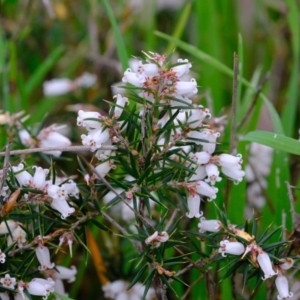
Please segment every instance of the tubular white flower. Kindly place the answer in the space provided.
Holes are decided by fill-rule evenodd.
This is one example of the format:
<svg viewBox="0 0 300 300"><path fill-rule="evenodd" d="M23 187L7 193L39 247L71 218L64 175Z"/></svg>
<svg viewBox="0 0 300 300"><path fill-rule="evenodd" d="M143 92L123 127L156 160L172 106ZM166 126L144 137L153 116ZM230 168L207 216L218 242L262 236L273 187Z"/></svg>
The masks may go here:
<svg viewBox="0 0 300 300"><path fill-rule="evenodd" d="M74 282L76 278L77 270L75 266L72 266L69 268L62 266L56 266L56 269L59 271L54 274L55 278L57 279L68 280L69 283Z"/></svg>
<svg viewBox="0 0 300 300"><path fill-rule="evenodd" d="M205 166L205 170L208 177L208 178L204 180L212 185L215 185L215 183L221 181L222 179L219 175L220 173L217 166L213 164L208 164Z"/></svg>
<svg viewBox="0 0 300 300"><path fill-rule="evenodd" d="M100 128L101 129L96 129L89 131L88 135L81 135L82 143L83 145L88 146L89 146L91 151L93 152L100 148L101 147L103 143L107 142L107 141L110 137L108 129Z"/></svg>
<svg viewBox="0 0 300 300"><path fill-rule="evenodd" d="M208 201L211 201L216 198L216 193L218 192L218 188L211 186L205 182L200 180L201 181L197 181L196 186L196 192L201 195L208 197Z"/></svg>
<svg viewBox="0 0 300 300"><path fill-rule="evenodd" d="M198 166L194 172L194 173L190 179L188 180L191 181L196 181L203 180L207 175L206 173L205 166Z"/></svg>
<svg viewBox="0 0 300 300"><path fill-rule="evenodd" d="M1 284L5 287L10 289L14 289L14 287L16 284L16 278L12 277L11 278L9 274L6 274L5 277L0 279Z"/></svg>
<svg viewBox="0 0 300 300"><path fill-rule="evenodd" d="M0 263L5 263L6 259L6 254L4 253L0 250Z"/></svg>
<svg viewBox="0 0 300 300"><path fill-rule="evenodd" d="M51 278L50 277L46 279L42 278L33 278L32 281L37 282L43 285L48 286L48 290L51 292L53 292L54 291L55 281Z"/></svg>
<svg viewBox="0 0 300 300"><path fill-rule="evenodd" d="M143 83L145 80L144 78L138 77L136 73L132 72L131 69L127 69L124 73L124 75L122 79L123 82L132 84L133 85L137 87L142 87Z"/></svg>
<svg viewBox="0 0 300 300"><path fill-rule="evenodd" d="M244 245L242 243L238 242L231 242L228 240L224 240L220 242L219 254L220 252L224 258L227 255L224 253L235 255L240 255L244 253L245 249Z"/></svg>
<svg viewBox="0 0 300 300"><path fill-rule="evenodd" d="M275 281L275 282L278 292L279 295L277 297L278 300L291 298L293 295L293 293L289 291L288 281L286 277L279 273Z"/></svg>
<svg viewBox="0 0 300 300"><path fill-rule="evenodd" d="M236 168L240 167L241 169L242 159L242 155L240 154L238 154L235 156L229 154L223 153L218 156L218 162L220 166L228 168Z"/></svg>
<svg viewBox="0 0 300 300"><path fill-rule="evenodd" d="M17 167L13 166L12 168L14 173L15 173L15 177L16 177L18 181L21 186L27 186L31 184L32 180L32 176L29 172L25 171L24 170L24 166L23 164L19 164Z"/></svg>
<svg viewBox="0 0 300 300"><path fill-rule="evenodd" d="M17 244L19 248L23 248L23 246L26 242L27 241L26 239L27 235L25 231L19 226L12 231L12 236L10 235L8 235L7 240L7 245L9 246L14 243L17 242Z"/></svg>
<svg viewBox="0 0 300 300"><path fill-rule="evenodd" d="M97 79L98 78L94 75L87 72L84 72L83 74L74 80L74 84L78 87L88 88L92 86L96 83Z"/></svg>
<svg viewBox="0 0 300 300"><path fill-rule="evenodd" d="M51 184L47 189L47 194L52 198L58 200L64 200L68 197L68 193L67 190L63 189L64 188L57 186L59 185L53 185Z"/></svg>
<svg viewBox="0 0 300 300"><path fill-rule="evenodd" d="M211 115L208 109L204 109L201 107L197 108L199 109L193 109L192 108L190 117L187 120L187 124L188 122L189 127L193 129L201 126L202 125L202 121L208 116L210 119Z"/></svg>
<svg viewBox="0 0 300 300"><path fill-rule="evenodd" d="M190 155L189 155L191 159L192 159L199 165L207 164L210 160L211 158L211 154L209 154L209 153L205 151L200 151L202 152L190 153Z"/></svg>
<svg viewBox="0 0 300 300"><path fill-rule="evenodd" d="M0 293L1 300L10 300L10 297L8 293ZM15 298L14 298L15 300L17 299Z"/></svg>
<svg viewBox="0 0 300 300"><path fill-rule="evenodd" d="M68 297L68 295L65 291L64 285L62 280L60 279L56 279L54 280L55 282L55 287L54 285L55 292L59 293L61 295ZM56 300L58 300L61 298L56 298Z"/></svg>
<svg viewBox="0 0 300 300"><path fill-rule="evenodd" d="M188 207L189 212L185 215L189 218L194 218L194 217L198 218L202 216L203 214L203 212L201 210L199 213L201 200L199 195L193 193L189 194L187 201Z"/></svg>
<svg viewBox="0 0 300 300"><path fill-rule="evenodd" d="M199 232L201 232L202 233L207 231L210 232L219 232L221 228L222 224L219 220L206 220L205 217L201 217L200 220L199 224L198 222Z"/></svg>
<svg viewBox="0 0 300 300"><path fill-rule="evenodd" d="M279 265L281 269L286 270L290 269L294 264L295 260L289 257L288 258L284 258L279 260L280 261L280 265Z"/></svg>
<svg viewBox="0 0 300 300"><path fill-rule="evenodd" d="M78 113L77 122L77 126L82 126L86 128L88 130L99 129L103 127L101 122L100 122L102 116L101 115L99 112L88 111L86 112L82 110L79 110ZM97 119L100 121L95 120L90 120L93 119Z"/></svg>
<svg viewBox="0 0 300 300"><path fill-rule="evenodd" d="M12 231L18 227L18 223L12 220L5 220L7 221L2 221L0 224L0 235L9 233L10 232L14 232Z"/></svg>
<svg viewBox="0 0 300 300"><path fill-rule="evenodd" d="M257 256L257 261L260 266L260 267L264 273L264 277L262 277L262 280L265 280L273 276L278 274L278 271L275 272L273 269L271 261L269 256L266 252L262 251L261 250Z"/></svg>
<svg viewBox="0 0 300 300"><path fill-rule="evenodd" d="M52 126L45 128L39 133L37 137L39 141L39 148L56 147L67 147L71 145L71 141L69 139L58 132L56 130L55 126ZM60 156L62 153L62 151L43 151L43 153L55 156Z"/></svg>
<svg viewBox="0 0 300 300"><path fill-rule="evenodd" d="M178 59L177 61L179 65L172 67L171 70L175 72L178 77L180 77L188 73L189 73L189 69L192 67L191 63L189 63L188 59Z"/></svg>
<svg viewBox="0 0 300 300"><path fill-rule="evenodd" d="M43 84L43 92L45 96L56 96L63 95L73 90L75 86L74 85L72 80L68 79L53 79L49 81L45 81Z"/></svg>
<svg viewBox="0 0 300 300"><path fill-rule="evenodd" d="M181 81L176 82L175 84L176 92L178 95L185 96L191 96L197 93L198 91L197 87L197 83L195 79L191 79L191 80L187 82Z"/></svg>
<svg viewBox="0 0 300 300"><path fill-rule="evenodd" d="M43 284L37 281L33 280L26 284L26 288L29 294L37 296L43 296L43 300L47 300L48 297L50 293L50 288L51 288L49 284Z"/></svg>
<svg viewBox="0 0 300 300"><path fill-rule="evenodd" d="M45 187L47 174L49 173L49 171L48 169L44 169L40 167L36 166L31 167L34 169L35 169L35 173L32 179L31 187L42 190Z"/></svg>
<svg viewBox="0 0 300 300"><path fill-rule="evenodd" d="M54 263L51 263L50 258L50 253L49 248L43 245L39 245L36 249L36 256L40 264L39 269L40 271L48 269L52 269L55 265Z"/></svg>
<svg viewBox="0 0 300 300"><path fill-rule="evenodd" d="M123 111L125 105L129 103L128 98L121 96L123 95L118 94L113 97L114 98L116 98L116 105L114 109L114 114L116 118L119 118L121 115Z"/></svg>
<svg viewBox="0 0 300 300"><path fill-rule="evenodd" d="M73 180L70 179L69 181L61 185L61 190L64 190L64 194L75 197L75 198L79 198L79 190L76 184Z"/></svg>
<svg viewBox="0 0 300 300"><path fill-rule="evenodd" d="M156 64L152 63L148 63L144 64L140 61L139 60L136 71L138 78L143 79L144 79L145 76L150 77L158 75L159 69L159 68Z"/></svg>
<svg viewBox="0 0 300 300"><path fill-rule="evenodd" d="M52 208L56 210L60 213L61 213L61 218L64 219L68 217L73 213L75 212L75 210L74 208L69 206L67 201L64 199L57 199L53 198L53 200L50 205L51 205Z"/></svg>
<svg viewBox="0 0 300 300"><path fill-rule="evenodd" d="M35 143L35 142L32 138L29 133L26 129L22 129L18 131L18 135L22 144L29 147L33 147Z"/></svg>
<svg viewBox="0 0 300 300"><path fill-rule="evenodd" d="M216 141L220 134L219 132L212 132L214 131L207 129L203 129L205 130L197 131L192 131L188 133L188 137L195 139L198 139L194 142L197 144L199 144L203 146L202 151L205 151L211 154L215 151L216 145Z"/></svg>
<svg viewBox="0 0 300 300"><path fill-rule="evenodd" d="M245 176L245 172L242 170L238 168L233 168L221 167L221 171L228 177L233 180L237 183L241 182L242 181L244 176Z"/></svg>
<svg viewBox="0 0 300 300"><path fill-rule="evenodd" d="M103 163L102 163L95 167L96 172L97 170L96 176L97 174L98 173L101 177L105 177L114 166L113 163L112 159L111 161L107 161Z"/></svg>

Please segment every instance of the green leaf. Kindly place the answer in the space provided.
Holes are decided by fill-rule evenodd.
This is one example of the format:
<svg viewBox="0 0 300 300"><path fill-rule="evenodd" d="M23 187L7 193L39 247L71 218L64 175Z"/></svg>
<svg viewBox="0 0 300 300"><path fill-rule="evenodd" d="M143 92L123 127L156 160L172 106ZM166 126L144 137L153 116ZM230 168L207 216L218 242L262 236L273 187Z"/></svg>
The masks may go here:
<svg viewBox="0 0 300 300"><path fill-rule="evenodd" d="M25 93L27 97L33 92L33 90L43 82L45 76L57 61L63 53L64 52L64 48L60 45L52 51L52 52L37 69L31 76L27 82L25 88Z"/></svg>
<svg viewBox="0 0 300 300"><path fill-rule="evenodd" d="M53 292L51 293L60 299L63 300L75 300L73 298L69 298L69 297L63 295L56 292Z"/></svg>
<svg viewBox="0 0 300 300"><path fill-rule="evenodd" d="M250 132L240 139L243 141L255 142L274 148L274 149L293 154L300 155L300 141L287 137L283 135L270 132L262 131L252 131L254 132Z"/></svg>
<svg viewBox="0 0 300 300"><path fill-rule="evenodd" d="M132 281L129 285L127 289L128 290L132 287L139 281L142 281L140 280L143 274L146 270L148 267L148 266L146 263L144 266L140 268L140 269Z"/></svg>

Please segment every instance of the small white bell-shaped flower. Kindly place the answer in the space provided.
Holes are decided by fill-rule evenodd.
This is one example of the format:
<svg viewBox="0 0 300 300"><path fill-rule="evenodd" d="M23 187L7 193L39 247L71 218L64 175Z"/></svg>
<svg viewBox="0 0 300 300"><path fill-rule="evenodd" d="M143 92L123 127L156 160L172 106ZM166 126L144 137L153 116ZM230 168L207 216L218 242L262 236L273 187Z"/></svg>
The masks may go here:
<svg viewBox="0 0 300 300"><path fill-rule="evenodd" d="M224 240L220 242L219 254L220 252L224 258L227 255L224 253L235 255L239 255L243 254L245 250L245 246L242 243L238 242L231 242L228 240Z"/></svg>
<svg viewBox="0 0 300 300"><path fill-rule="evenodd" d="M48 299L48 295L49 297L51 290L50 292L51 286L48 284L44 284L34 280L33 278L33 280L27 283L26 284L26 288L29 294L36 296L43 296L43 299L46 300Z"/></svg>
<svg viewBox="0 0 300 300"><path fill-rule="evenodd" d="M180 77L188 73L189 73L189 69L192 67L191 63L189 63L188 59L177 59L178 65L171 68L171 70L175 72L178 77Z"/></svg>
<svg viewBox="0 0 300 300"><path fill-rule="evenodd" d="M197 85L197 83L195 79L191 79L191 80L187 82L183 81L179 81L175 83L176 91L177 94L182 96L186 96L188 97L194 95L198 92Z"/></svg>
<svg viewBox="0 0 300 300"><path fill-rule="evenodd" d="M201 233L203 233L207 231L210 232L219 232L222 226L222 223L218 220L206 220L205 217L201 217L200 220L199 224L198 225L200 234Z"/></svg>
<svg viewBox="0 0 300 300"><path fill-rule="evenodd" d="M75 86L74 85L72 80L64 78L60 78L62 79L54 79L47 81L46 80L43 84L43 92L45 96L56 96L63 95L73 90Z"/></svg>
<svg viewBox="0 0 300 300"><path fill-rule="evenodd" d="M210 160L212 155L205 151L202 151L200 152L191 153L189 154L190 158L194 160L196 164L201 165L207 164Z"/></svg>
<svg viewBox="0 0 300 300"><path fill-rule="evenodd" d="M273 269L271 261L269 255L265 252L261 250L260 250L258 255L257 256L257 261L260 267L264 273L264 277L261 278L264 280L265 280L273 276L278 274L278 271L275 272Z"/></svg>
<svg viewBox="0 0 300 300"><path fill-rule="evenodd" d="M114 108L114 116L117 118L119 118L121 115L123 111L125 105L129 103L128 98L121 96L123 95L118 94L113 97L114 98L116 98L116 106Z"/></svg>
<svg viewBox="0 0 300 300"><path fill-rule="evenodd" d="M53 198L53 200L50 205L51 205L51 207L61 213L61 218L64 219L68 217L73 213L75 212L75 210L74 208L69 206L67 201L64 199L57 199Z"/></svg>
<svg viewBox="0 0 300 300"><path fill-rule="evenodd" d="M6 254L1 251L1 248L0 251L0 263L5 263L6 259Z"/></svg>
<svg viewBox="0 0 300 300"><path fill-rule="evenodd" d="M278 300L291 298L293 295L293 293L289 291L288 281L286 277L280 273L279 273L275 281L276 286L278 291L278 294L277 298Z"/></svg>
<svg viewBox="0 0 300 300"><path fill-rule="evenodd" d="M101 115L99 112L88 111L86 112L82 110L79 110L78 113L77 122L77 126L82 126L86 128L88 130L90 130L102 128L103 125L102 124L100 121L102 116ZM96 120L91 120L93 119L98 119Z"/></svg>
<svg viewBox="0 0 300 300"><path fill-rule="evenodd" d="M201 200L199 195L195 193L190 193L187 200L188 210L190 211L185 215L189 218L194 218L194 217L198 218L202 216L204 212L200 211L200 206Z"/></svg>
<svg viewBox="0 0 300 300"><path fill-rule="evenodd" d="M238 167L241 168L242 160L242 155L240 154L238 154L235 156L228 154L224 153L217 156L218 160L218 164L223 167L230 168Z"/></svg>
<svg viewBox="0 0 300 300"><path fill-rule="evenodd" d="M27 241L26 238L27 235L25 231L19 226L18 227L14 229L11 233L11 235L8 235L7 240L7 245L9 246L16 242L19 248L23 248L23 246L26 242Z"/></svg>
<svg viewBox="0 0 300 300"><path fill-rule="evenodd" d="M191 181L197 181L202 180L207 176L205 166L198 166L194 171L194 173L190 179L188 180Z"/></svg>
<svg viewBox="0 0 300 300"><path fill-rule="evenodd" d="M158 75L159 69L159 68L156 64L152 63L148 63L144 64L140 61L139 60L136 71L137 75L140 79L144 79L146 77L152 77Z"/></svg>
<svg viewBox="0 0 300 300"><path fill-rule="evenodd" d="M22 164L17 165L19 166L13 166L12 168L16 178L21 186L29 186L31 184L32 180L32 176L29 172L24 170L24 165Z"/></svg>
<svg viewBox="0 0 300 300"><path fill-rule="evenodd" d="M83 145L88 146L89 146L91 151L93 152L100 148L102 145L102 144L106 142L110 137L108 129L104 129L102 126L102 128L89 131L88 135L81 135L82 143Z"/></svg>
<svg viewBox="0 0 300 300"><path fill-rule="evenodd" d="M40 264L39 269L40 271L54 268L55 264L53 263L51 263L50 257L50 253L49 248L41 244L36 248L36 255L38 260Z"/></svg>
<svg viewBox="0 0 300 300"><path fill-rule="evenodd" d="M105 161L107 162L102 163L95 167L96 173L97 171L96 175L99 174L102 178L106 176L113 167L114 169L113 161L111 160L109 161Z"/></svg>
<svg viewBox="0 0 300 300"><path fill-rule="evenodd" d="M9 274L6 274L5 277L0 279L1 284L5 287L10 289L14 289L14 287L16 284L16 278L12 277L11 278Z"/></svg>
<svg viewBox="0 0 300 300"><path fill-rule="evenodd" d="M229 178L233 180L234 180L235 183L238 183L242 181L244 176L245 176L245 171L242 170L238 168L233 168L221 167L221 171Z"/></svg>
<svg viewBox="0 0 300 300"><path fill-rule="evenodd" d="M0 224L0 235L7 234L10 232L11 232L18 227L18 223L12 220L5 220L7 221L2 221Z"/></svg>
<svg viewBox="0 0 300 300"><path fill-rule="evenodd" d="M122 79L123 82L132 84L133 85L137 87L142 87L143 83L145 80L145 78L137 76L138 75L130 70L132 69L127 69L124 73L124 75Z"/></svg>
<svg viewBox="0 0 300 300"><path fill-rule="evenodd" d="M77 270L75 266L72 266L69 268L62 266L56 266L56 269L59 271L54 274L55 278L58 279L66 280L70 283L74 282L76 278Z"/></svg>
<svg viewBox="0 0 300 300"><path fill-rule="evenodd" d="M218 188L211 186L204 181L200 181L202 180L198 181L197 180L196 187L196 192L201 195L208 197L208 201L211 201L216 198L216 193L218 192Z"/></svg>
<svg viewBox="0 0 300 300"><path fill-rule="evenodd" d="M49 171L48 169L44 169L40 167L36 166L31 167L35 169L35 173L32 179L32 181L31 185L33 188L42 190L45 187L47 174L49 173Z"/></svg>
<svg viewBox="0 0 300 300"><path fill-rule="evenodd" d="M204 180L206 181L205 182L212 184L210 185L215 185L215 183L221 181L222 179L219 175L220 173L217 166L213 164L210 163L205 166L205 170L208 178Z"/></svg>

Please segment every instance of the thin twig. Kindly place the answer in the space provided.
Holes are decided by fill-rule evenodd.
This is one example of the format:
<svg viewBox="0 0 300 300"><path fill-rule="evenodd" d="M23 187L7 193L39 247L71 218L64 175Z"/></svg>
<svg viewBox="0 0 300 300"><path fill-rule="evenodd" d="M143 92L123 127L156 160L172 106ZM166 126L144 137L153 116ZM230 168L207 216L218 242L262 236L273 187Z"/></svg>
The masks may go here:
<svg viewBox="0 0 300 300"><path fill-rule="evenodd" d="M6 145L6 149L5 153L4 164L2 172L2 177L0 183L0 192L1 192L5 182L7 175L7 174L9 167L9 163L10 153L11 145L10 143Z"/></svg>
<svg viewBox="0 0 300 300"><path fill-rule="evenodd" d="M109 215L102 211L101 213L104 218L105 219L109 222L115 227L125 236L129 236L129 234L125 228L120 225L112 218ZM135 247L139 252L140 250L140 245L136 242L130 239L131 242Z"/></svg>
<svg viewBox="0 0 300 300"><path fill-rule="evenodd" d="M88 146L70 146L68 147L53 147L39 148L35 148L19 150L14 150L10 151L10 155L17 155L34 153L41 152L64 151L62 152L73 152L90 151L90 147ZM98 150L115 150L118 148L115 146L103 146L97 149ZM6 152L0 152L0 156L5 156Z"/></svg>
<svg viewBox="0 0 300 300"><path fill-rule="evenodd" d="M241 121L240 122L237 126L236 128L238 132L240 130L247 120L251 115L252 112L258 100L260 94L265 84L269 79L269 74L267 73L264 77L261 83L259 84L255 93L252 101L250 106L248 110Z"/></svg>
<svg viewBox="0 0 300 300"><path fill-rule="evenodd" d="M238 56L235 52L234 55L233 76L232 97L231 120L230 138L229 145L229 153L232 153L235 146L236 125L236 111L237 101L238 81ZM229 200L229 196L231 183L227 179L225 191L224 202L225 207L227 207Z"/></svg>

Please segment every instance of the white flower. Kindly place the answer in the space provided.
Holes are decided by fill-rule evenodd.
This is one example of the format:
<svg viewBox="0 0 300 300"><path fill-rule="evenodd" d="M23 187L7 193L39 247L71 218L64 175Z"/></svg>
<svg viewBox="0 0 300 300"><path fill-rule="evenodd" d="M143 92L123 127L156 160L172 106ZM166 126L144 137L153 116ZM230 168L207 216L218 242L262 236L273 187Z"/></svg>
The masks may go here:
<svg viewBox="0 0 300 300"><path fill-rule="evenodd" d="M10 300L10 297L8 293L0 293L1 300ZM14 298L15 300L17 299L15 298Z"/></svg>
<svg viewBox="0 0 300 300"><path fill-rule="evenodd" d="M24 244L25 244L27 240L26 239L27 233L19 226L13 230L11 234L13 235L8 235L7 240L7 245L9 246L14 243L17 242L18 247L21 248L22 248Z"/></svg>
<svg viewBox="0 0 300 300"><path fill-rule="evenodd" d="M177 94L182 96L186 96L188 97L193 95L197 93L198 91L197 87L197 83L195 79L191 79L191 80L187 82L181 81L179 81L175 83L176 91Z"/></svg>
<svg viewBox="0 0 300 300"><path fill-rule="evenodd" d="M132 72L131 69L128 68L124 73L124 77L122 79L123 82L132 84L133 85L138 87L142 87L143 83L145 80L144 78L140 77L138 77L136 73Z"/></svg>
<svg viewBox="0 0 300 300"><path fill-rule="evenodd" d="M54 268L55 264L50 262L50 253L49 248L43 245L39 245L36 249L36 255L39 262L40 263L39 270L43 270L50 269Z"/></svg>
<svg viewBox="0 0 300 300"><path fill-rule="evenodd" d="M33 277L32 282L37 282L45 286L48 286L48 290L51 292L55 291L54 290L55 283L53 279L49 277L49 278L46 279L42 278L34 278Z"/></svg>
<svg viewBox="0 0 300 300"><path fill-rule="evenodd" d="M164 231L160 233L159 234L156 230L154 233L145 240L145 242L148 246L148 244L153 244L156 248L160 246L160 244L169 240L169 236L167 232L165 231Z"/></svg>
<svg viewBox="0 0 300 300"><path fill-rule="evenodd" d="M0 279L1 284L5 287L10 289L14 289L14 287L16 284L16 278L12 277L11 278L9 274L6 274L5 277Z"/></svg>
<svg viewBox="0 0 300 300"><path fill-rule="evenodd" d="M192 176L189 180L190 181L197 181L202 180L207 176L205 166L200 166L194 170L194 174Z"/></svg>
<svg viewBox="0 0 300 300"><path fill-rule="evenodd" d="M46 183L46 178L49 171L48 169L44 169L40 167L36 166L31 167L35 169L35 173L32 179L31 186L33 188L42 190L45 187Z"/></svg>
<svg viewBox="0 0 300 300"><path fill-rule="evenodd" d="M11 232L18 227L18 223L12 220L5 220L7 221L2 221L0 224L0 235L9 233L10 232Z"/></svg>
<svg viewBox="0 0 300 300"><path fill-rule="evenodd" d="M203 129L205 130L197 131L192 131L188 133L188 137L194 139L195 139L195 143L198 144L202 145L202 151L205 151L211 154L215 151L216 145L216 141L220 134L219 132L215 132L211 130L207 129Z"/></svg>
<svg viewBox="0 0 300 300"><path fill-rule="evenodd" d="M242 155L240 154L238 154L235 156L229 154L223 153L218 156L218 164L223 167L230 168L239 168L237 167L241 168L242 160Z"/></svg>
<svg viewBox="0 0 300 300"><path fill-rule="evenodd" d="M46 300L50 294L52 287L48 284L44 284L34 280L33 278L33 280L27 283L26 284L26 288L29 294L37 296L43 296L43 299Z"/></svg>
<svg viewBox="0 0 300 300"><path fill-rule="evenodd" d="M91 151L93 152L100 148L101 147L103 143L107 142L107 141L110 137L109 132L107 128L105 130L103 127L99 129L90 130L88 134L89 135L81 135L82 143L83 145L88 146L89 146Z"/></svg>
<svg viewBox="0 0 300 300"><path fill-rule="evenodd" d="M219 220L207 220L203 217L202 216L198 225L199 229L200 230L198 231L202 233L206 231L211 232L219 232L221 228L222 224Z"/></svg>
<svg viewBox="0 0 300 300"><path fill-rule="evenodd" d="M113 162L114 161L105 161L107 162L102 163L95 167L96 173L97 171L96 175L98 178L97 174L99 174L102 178L106 176L110 170L114 167Z"/></svg>
<svg viewBox="0 0 300 300"><path fill-rule="evenodd" d="M86 128L88 130L90 130L102 128L102 124L100 121L102 116L101 115L99 112L95 112L91 111L86 112L82 110L79 110L78 113L77 122L77 126L82 126ZM96 120L92 120L92 119L96 119ZM98 118L99 121L97 121Z"/></svg>
<svg viewBox="0 0 300 300"><path fill-rule="evenodd" d="M68 295L65 291L64 285L62 280L60 279L54 279L55 283L54 289L56 293L57 293L64 296L68 297ZM56 300L60 300L62 298L58 297L57 296Z"/></svg>
<svg viewBox="0 0 300 300"><path fill-rule="evenodd" d="M271 261L269 256L266 252L262 251L261 250L257 256L257 261L260 266L260 267L264 273L264 277L261 279L265 280L273 276L278 274L278 271L275 272L273 269Z"/></svg>
<svg viewBox="0 0 300 300"><path fill-rule="evenodd" d="M277 297L278 300L290 298L293 296L293 293L289 291L288 281L286 277L279 273L275 281L275 282L278 292L279 295Z"/></svg>
<svg viewBox="0 0 300 300"><path fill-rule="evenodd" d="M16 178L21 186L29 186L31 184L32 180L32 175L28 172L24 170L24 166L23 164L19 164L17 167L13 166L12 168Z"/></svg>
<svg viewBox="0 0 300 300"><path fill-rule="evenodd" d="M203 212L201 210L199 213L200 207L200 203L201 201L200 196L195 193L190 193L187 200L188 208L189 212L185 215L189 218L194 218L194 217L198 218L202 216L203 214Z"/></svg>
<svg viewBox="0 0 300 300"><path fill-rule="evenodd" d="M0 250L0 263L5 263L6 259L6 254L4 253Z"/></svg>
<svg viewBox="0 0 300 300"><path fill-rule="evenodd" d="M77 270L75 266L72 266L69 268L62 266L56 266L56 269L59 271L54 274L55 278L58 279L68 280L69 283L74 282L76 278Z"/></svg>
<svg viewBox="0 0 300 300"><path fill-rule="evenodd" d="M75 210L74 208L69 206L67 201L65 199L59 198L53 198L53 200L50 205L51 205L51 207L61 213L61 218L64 219L68 217L73 213L75 212Z"/></svg>
<svg viewBox="0 0 300 300"><path fill-rule="evenodd" d="M140 61L139 61L135 72L136 72L138 77L143 80L146 77L152 77L158 75L159 69L159 68L156 64L152 63L148 63L144 64Z"/></svg>
<svg viewBox="0 0 300 300"><path fill-rule="evenodd" d="M213 164L208 164L205 166L205 170L208 177L205 181L206 182L211 183L209 184L213 185L217 182L221 181L222 178L219 175L220 173L217 166Z"/></svg>
<svg viewBox="0 0 300 300"><path fill-rule="evenodd" d="M221 167L221 171L228 177L233 180L234 180L235 183L238 183L242 181L244 176L245 176L245 172L242 170L238 168L233 168Z"/></svg>
<svg viewBox="0 0 300 300"><path fill-rule="evenodd" d="M43 84L43 92L45 96L57 96L65 94L73 90L75 86L74 85L71 79L53 79L49 81L45 81Z"/></svg>
<svg viewBox="0 0 300 300"><path fill-rule="evenodd" d="M201 195L208 197L208 201L211 201L216 198L216 193L218 192L218 188L216 188L207 184L206 182L200 180L196 182L196 192Z"/></svg>
<svg viewBox="0 0 300 300"><path fill-rule="evenodd" d="M87 72L84 72L83 74L74 80L74 84L78 87L88 88L92 86L96 83L97 79L98 78L94 75Z"/></svg>
<svg viewBox="0 0 300 300"><path fill-rule="evenodd" d="M37 137L39 141L39 148L56 147L67 147L71 145L71 141L66 137L56 131L58 129L53 125L48 127L41 130ZM43 153L55 156L60 156L63 152L58 150L56 151L43 151Z"/></svg>
<svg viewBox="0 0 300 300"><path fill-rule="evenodd" d="M124 106L129 103L128 98L121 96L123 95L118 94L113 97L114 98L116 98L116 106L114 108L114 116L117 118L119 118L121 115L123 111Z"/></svg>
<svg viewBox="0 0 300 300"><path fill-rule="evenodd" d="M192 67L191 63L189 63L188 59L177 59L178 65L175 66L170 69L176 73L178 77L180 77L188 73L189 73L189 69Z"/></svg>
<svg viewBox="0 0 300 300"><path fill-rule="evenodd" d="M204 109L204 108L200 106L198 109L193 109L192 108L190 117L187 120L187 122L190 128L194 129L201 126L202 125L202 121L207 117L211 118L211 115L208 109Z"/></svg>
<svg viewBox="0 0 300 300"><path fill-rule="evenodd" d="M201 151L201 152L190 153L189 156L192 160L194 160L196 164L201 165L206 164L210 161L211 157L211 154L205 151Z"/></svg>
<svg viewBox="0 0 300 300"><path fill-rule="evenodd" d="M295 261L294 260L294 259L287 257L289 258L284 258L279 260L280 262L280 263L279 267L284 270L288 270L289 269L293 266Z"/></svg>
<svg viewBox="0 0 300 300"><path fill-rule="evenodd" d="M18 131L18 133L20 140L22 144L29 147L33 147L35 145L35 141L32 138L29 133L26 129L22 129Z"/></svg>
<svg viewBox="0 0 300 300"><path fill-rule="evenodd" d="M244 253L245 249L244 245L242 243L238 242L230 242L229 240L225 240L220 242L220 247L218 251L222 254L223 257L226 257L225 253L226 253L234 255L240 255Z"/></svg>

